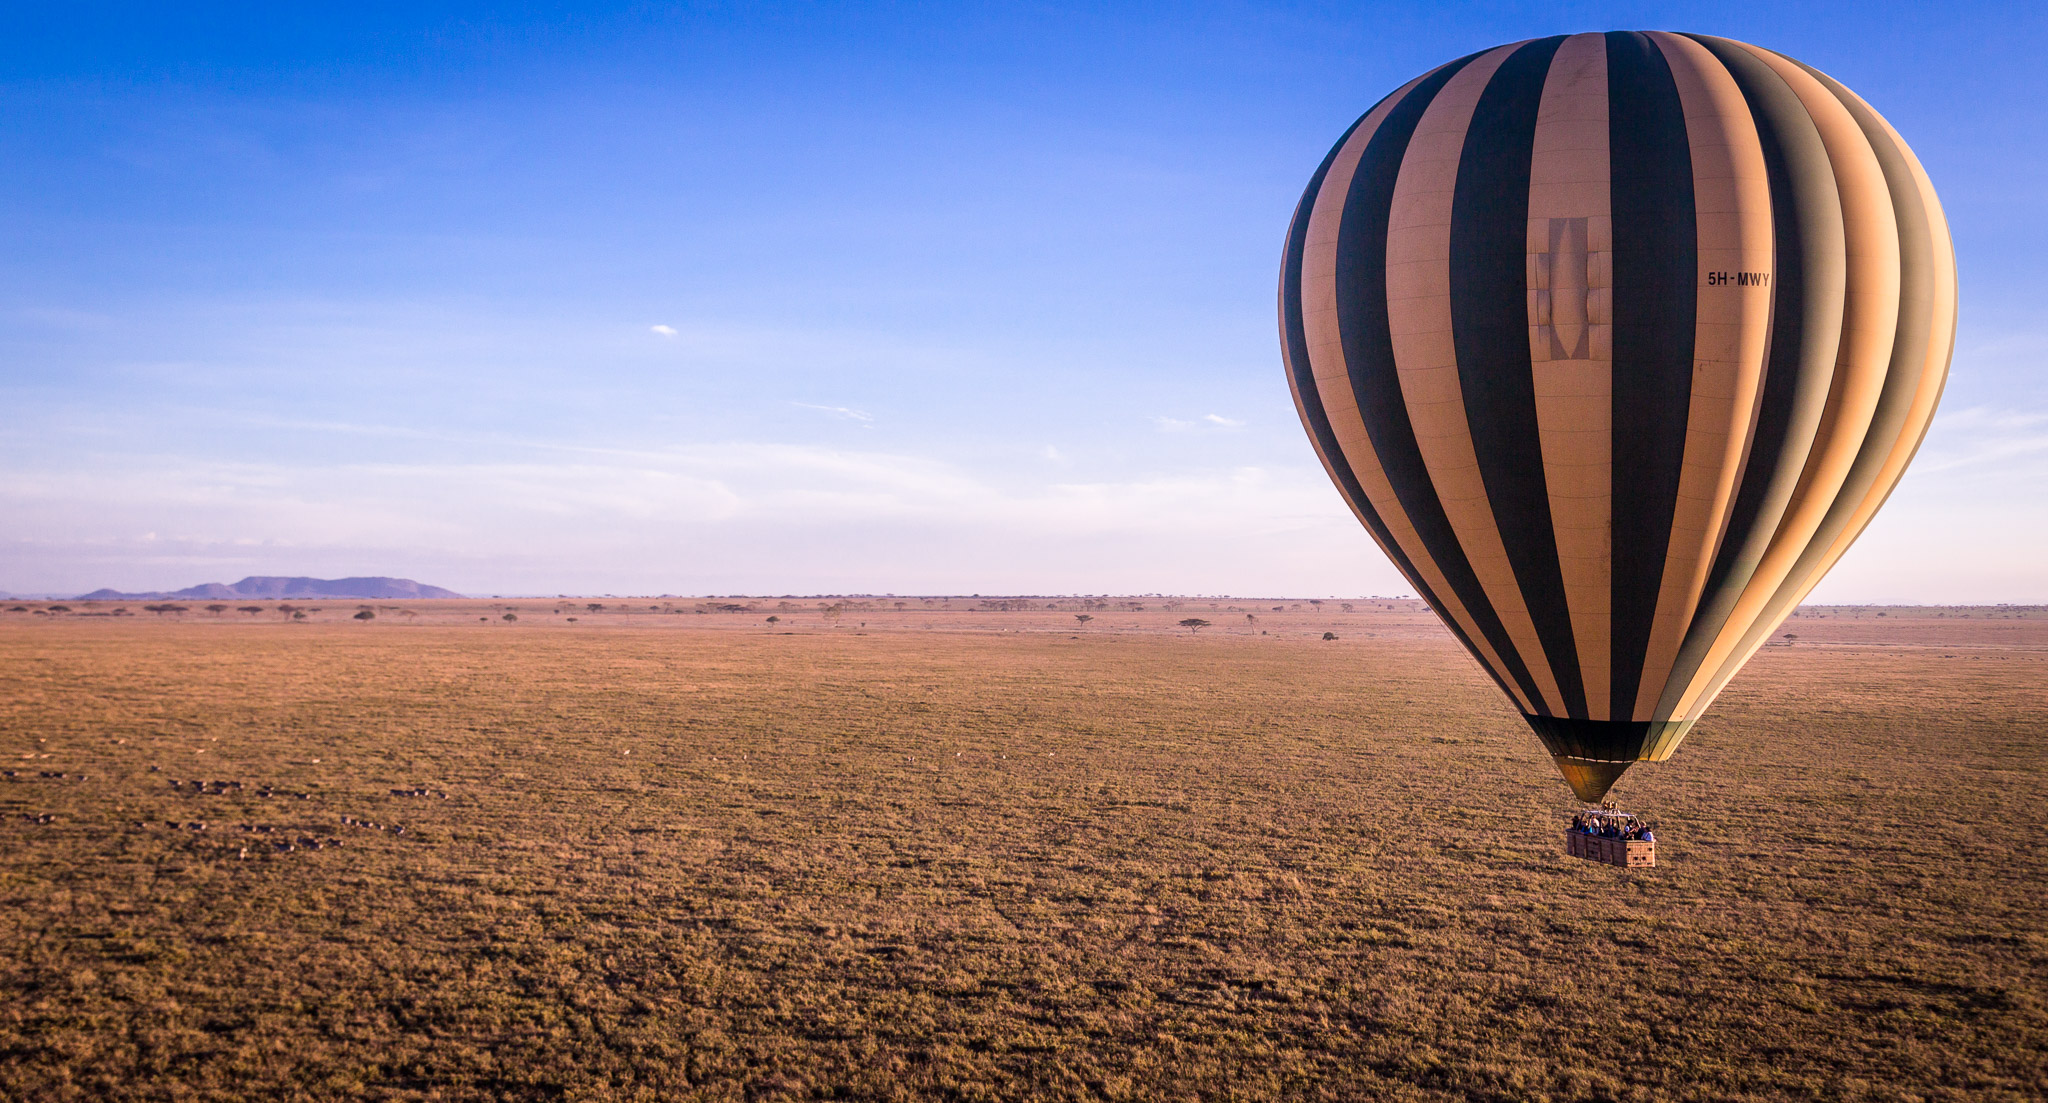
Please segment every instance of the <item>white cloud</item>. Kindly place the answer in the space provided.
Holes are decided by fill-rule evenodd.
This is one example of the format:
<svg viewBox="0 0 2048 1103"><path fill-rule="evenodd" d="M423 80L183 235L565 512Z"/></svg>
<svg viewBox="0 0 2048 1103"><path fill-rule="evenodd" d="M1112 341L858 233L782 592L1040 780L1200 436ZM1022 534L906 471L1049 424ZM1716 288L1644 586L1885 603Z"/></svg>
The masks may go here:
<svg viewBox="0 0 2048 1103"><path fill-rule="evenodd" d="M2022 458L2048 453L2048 413L1977 406L1939 413L1923 454L1917 458L1915 469L1927 473L1952 471L1992 464L2005 471Z"/></svg>
<svg viewBox="0 0 2048 1103"><path fill-rule="evenodd" d="M666 338L674 338L678 336L678 330L670 326L663 324L658 324L650 327L650 331Z"/></svg>
<svg viewBox="0 0 2048 1103"><path fill-rule="evenodd" d="M873 416L869 413L861 410L840 406L823 405L801 402L791 402L794 406L830 413L839 418L861 422L873 422Z"/></svg>
<svg viewBox="0 0 2048 1103"><path fill-rule="evenodd" d="M1244 427L1244 421L1212 413L1193 420L1186 420L1156 414L1151 419L1161 432L1178 433L1199 430L1233 429Z"/></svg>

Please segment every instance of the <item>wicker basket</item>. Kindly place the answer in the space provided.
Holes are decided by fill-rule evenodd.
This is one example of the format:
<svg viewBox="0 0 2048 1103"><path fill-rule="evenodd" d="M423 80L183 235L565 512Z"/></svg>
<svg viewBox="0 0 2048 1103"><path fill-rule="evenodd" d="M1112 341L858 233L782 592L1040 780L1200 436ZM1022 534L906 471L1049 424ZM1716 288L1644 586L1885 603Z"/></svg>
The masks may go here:
<svg viewBox="0 0 2048 1103"><path fill-rule="evenodd" d="M1655 840L1609 838L1571 830L1565 833L1566 853L1570 856L1626 868L1650 868L1656 865Z"/></svg>

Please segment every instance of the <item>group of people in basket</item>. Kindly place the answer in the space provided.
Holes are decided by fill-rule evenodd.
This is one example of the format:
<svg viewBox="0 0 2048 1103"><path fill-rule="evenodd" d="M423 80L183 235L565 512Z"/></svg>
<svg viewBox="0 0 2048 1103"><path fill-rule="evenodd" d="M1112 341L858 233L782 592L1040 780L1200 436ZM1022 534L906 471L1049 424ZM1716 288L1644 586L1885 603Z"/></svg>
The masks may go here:
<svg viewBox="0 0 2048 1103"><path fill-rule="evenodd" d="M1588 809L1575 814L1572 821L1571 830L1592 836L1628 840L1654 841L1655 837L1650 825L1630 814Z"/></svg>

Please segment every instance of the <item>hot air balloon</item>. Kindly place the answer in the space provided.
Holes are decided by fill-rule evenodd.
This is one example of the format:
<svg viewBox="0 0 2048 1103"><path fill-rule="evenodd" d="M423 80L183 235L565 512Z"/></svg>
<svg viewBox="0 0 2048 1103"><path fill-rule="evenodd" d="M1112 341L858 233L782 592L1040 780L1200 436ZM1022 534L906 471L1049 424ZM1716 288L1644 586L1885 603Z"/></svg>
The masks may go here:
<svg viewBox="0 0 2048 1103"><path fill-rule="evenodd" d="M1752 45L1698 34L1614 32L1552 37L1500 46L1434 68L1385 97L1342 136L1312 177L1288 231L1281 274L1280 325L1286 372L1303 423L1332 481L1375 541L1522 713L1581 800L1598 801L1632 763L1664 761L1737 672L1865 529L1912 459L1940 398L1953 344L1958 286L1947 223L1925 170L1894 129L1854 92L1809 66Z"/></svg>

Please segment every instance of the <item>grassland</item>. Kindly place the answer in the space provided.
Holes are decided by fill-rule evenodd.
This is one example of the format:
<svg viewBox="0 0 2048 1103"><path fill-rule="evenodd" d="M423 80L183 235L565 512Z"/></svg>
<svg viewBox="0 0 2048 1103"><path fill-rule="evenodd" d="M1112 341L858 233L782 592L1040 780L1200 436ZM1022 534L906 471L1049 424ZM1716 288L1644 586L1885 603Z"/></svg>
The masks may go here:
<svg viewBox="0 0 2048 1103"><path fill-rule="evenodd" d="M1413 603L1162 602L726 602L377 603L364 623L349 602L307 613L1 613L0 817L0 1095L12 1099L1714 1099L2024 1100L2048 1097L2048 616L2037 610L1807 610L1751 665L1671 764L1631 772L1616 796L1660 819L1660 868L1632 873L1564 858L1558 837L1571 797L1521 723L1433 621Z"/></svg>

